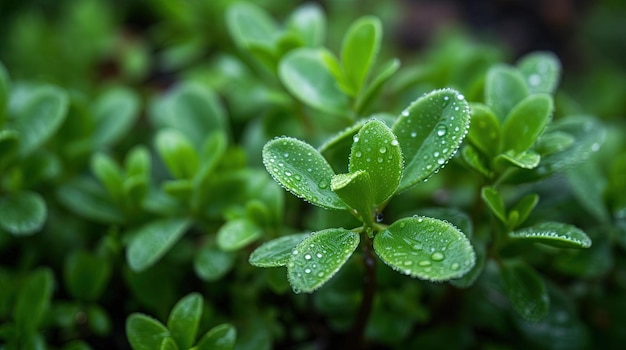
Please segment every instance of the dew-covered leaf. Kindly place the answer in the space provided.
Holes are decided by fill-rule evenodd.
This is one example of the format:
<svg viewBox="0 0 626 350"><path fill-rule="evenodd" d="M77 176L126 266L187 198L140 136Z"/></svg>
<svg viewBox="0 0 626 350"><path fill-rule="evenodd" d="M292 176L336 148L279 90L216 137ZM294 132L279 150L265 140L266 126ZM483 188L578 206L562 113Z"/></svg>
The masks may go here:
<svg viewBox="0 0 626 350"><path fill-rule="evenodd" d="M465 274L459 278L450 280L449 283L454 286L458 288L468 288L472 286L476 282L483 272L485 268L485 264L487 261L487 248L485 243L481 241L475 240L471 240L471 243L476 255L476 261L473 267Z"/></svg>
<svg viewBox="0 0 626 350"><path fill-rule="evenodd" d="M500 152L501 127L499 121L491 109L486 105L475 103L471 103L471 123L468 134L468 140L478 149L487 155L493 156Z"/></svg>
<svg viewBox="0 0 626 350"><path fill-rule="evenodd" d="M481 191L481 197L490 209L493 214L504 223L508 222L507 221L507 217L503 199L495 188L489 187L483 187Z"/></svg>
<svg viewBox="0 0 626 350"><path fill-rule="evenodd" d="M468 130L470 121L470 111L469 106L463 95L452 89L443 89L431 92L421 97L404 110L393 126L393 130L400 145L405 163L404 173L398 191L404 190L426 179L445 165L458 149Z"/></svg>
<svg viewBox="0 0 626 350"><path fill-rule="evenodd" d="M334 173L331 167L318 151L305 142L291 138L283 137L268 142L263 149L263 162L266 168L273 178L286 189L298 197L321 207L331 209L347 209L346 205L330 188L330 183Z"/></svg>
<svg viewBox="0 0 626 350"><path fill-rule="evenodd" d="M158 261L183 235L191 223L185 219L161 219L163 220L154 221L140 228L127 249L126 259L131 269L136 272L143 271Z"/></svg>
<svg viewBox="0 0 626 350"><path fill-rule="evenodd" d="M235 219L227 222L217 231L217 243L219 248L225 251L234 251L242 248L259 238L262 234L261 228L253 222L247 219Z"/></svg>
<svg viewBox="0 0 626 350"><path fill-rule="evenodd" d="M344 37L342 45L341 58L342 66L345 78L345 82L356 95L360 91L369 72L377 57L382 38L382 25L378 17L366 16L355 21L349 28Z"/></svg>
<svg viewBox="0 0 626 350"><path fill-rule="evenodd" d="M177 302L171 311L167 323L167 328L169 329L171 336L180 349L190 349L195 340L202 312L203 299L201 295L197 293L192 293L187 295Z"/></svg>
<svg viewBox="0 0 626 350"><path fill-rule="evenodd" d="M126 333L129 342L133 350L152 350L159 349L164 338L165 338L171 335L164 325L156 319L140 313L133 313L128 318L126 322Z"/></svg>
<svg viewBox="0 0 626 350"><path fill-rule="evenodd" d="M231 252L226 252L218 248L214 245L207 244L198 251L194 258L194 269L197 276L203 280L209 282L218 280L230 271L235 261L235 254Z"/></svg>
<svg viewBox="0 0 626 350"><path fill-rule="evenodd" d="M321 46L324 42L326 34L326 17L321 7L316 3L305 3L297 8L291 15L287 22L287 27L298 34L298 37L302 39L306 46L313 47Z"/></svg>
<svg viewBox="0 0 626 350"><path fill-rule="evenodd" d="M533 94L525 98L512 109L503 125L502 132L503 150L512 150L516 152L522 152L531 148L545 129L551 118L553 107L552 97L549 94Z"/></svg>
<svg viewBox="0 0 626 350"><path fill-rule="evenodd" d="M358 245L360 240L359 234L342 228L332 228L312 233L300 242L292 252L292 255L287 265L289 281L295 293L305 292L309 293L314 291L320 287L335 275L335 274L351 256Z"/></svg>
<svg viewBox="0 0 626 350"><path fill-rule="evenodd" d="M518 68L526 80L530 93L546 93L551 94L557 89L561 71L561 65L557 56L551 52L533 52L522 57L517 63Z"/></svg>
<svg viewBox="0 0 626 350"><path fill-rule="evenodd" d="M551 246L567 248L587 248L591 246L592 242L585 232L571 225L555 222L543 222L529 227L514 231L509 233L509 237L513 239L546 244Z"/></svg>
<svg viewBox="0 0 626 350"><path fill-rule="evenodd" d="M259 267L274 267L285 266L287 265L292 254L293 249L308 235L306 234L296 234L280 237L266 242L254 250L250 255L249 260L250 264Z"/></svg>
<svg viewBox="0 0 626 350"><path fill-rule="evenodd" d="M229 7L226 14L226 22L230 35L238 46L242 48L249 48L252 46L260 46L270 48L274 46L274 41L278 33L278 28L271 16L261 8L252 3L238 2Z"/></svg>
<svg viewBox="0 0 626 350"><path fill-rule="evenodd" d="M331 180L331 189L347 204L354 209L360 214L362 219L366 224L371 226L373 223L373 211L374 206L373 193L374 191L369 173L364 170L359 170L355 172L335 175Z"/></svg>
<svg viewBox="0 0 626 350"><path fill-rule="evenodd" d="M378 233L374 238L374 248L377 254L387 265L404 274L430 281L444 281L461 277L475 265L475 254L468 238L453 225L445 221L427 217L410 217L397 220L385 230Z"/></svg>
<svg viewBox="0 0 626 350"><path fill-rule="evenodd" d="M139 98L133 90L126 88L119 87L108 90L95 100L93 113L94 123L94 132L91 138L95 147L100 148L109 146L116 143L129 132L138 116L140 104Z"/></svg>
<svg viewBox="0 0 626 350"><path fill-rule="evenodd" d="M500 273L504 290L516 311L525 319L529 321L539 321L547 314L549 307L549 297L544 283L540 276L529 266L520 262L505 262L502 266Z"/></svg>
<svg viewBox="0 0 626 350"><path fill-rule="evenodd" d="M288 91L304 103L324 112L336 114L345 114L348 110L348 98L340 89L335 78L328 69L324 57L324 49L303 48L293 50L283 57L279 64L279 76Z"/></svg>
<svg viewBox="0 0 626 350"><path fill-rule="evenodd" d="M486 103L491 109L499 120L503 124L512 109L522 100L527 97L529 93L528 88L521 73L516 69L510 66L504 65L495 65L488 70L485 85L485 99Z"/></svg>
<svg viewBox="0 0 626 350"><path fill-rule="evenodd" d="M370 120L362 127L354 138L350 156L349 167L349 172L354 172L362 170L367 172L371 181L373 204L378 205L385 203L396 191L400 183L402 176L403 163L402 152L398 141L392 130L381 121L375 120Z"/></svg>
<svg viewBox="0 0 626 350"><path fill-rule="evenodd" d="M46 204L42 196L37 193L28 191L19 192L0 197L0 228L16 236L30 235L35 233L40 230L46 221L47 213L47 209Z"/></svg>
<svg viewBox="0 0 626 350"><path fill-rule="evenodd" d="M231 350L234 348L237 337L237 333L235 327L230 324L225 323L214 327L207 332L201 339L198 343L196 347L197 350Z"/></svg>

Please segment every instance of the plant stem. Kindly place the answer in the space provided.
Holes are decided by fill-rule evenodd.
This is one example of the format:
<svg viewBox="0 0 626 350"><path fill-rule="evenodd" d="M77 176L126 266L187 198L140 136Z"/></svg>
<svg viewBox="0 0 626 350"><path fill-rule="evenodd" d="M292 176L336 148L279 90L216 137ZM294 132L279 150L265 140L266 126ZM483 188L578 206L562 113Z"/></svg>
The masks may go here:
<svg viewBox="0 0 626 350"><path fill-rule="evenodd" d="M368 239L363 246L364 255L363 255L365 271L363 289L363 294L360 307L355 319L354 324L349 339L347 339L347 345L350 344L349 348L358 349L364 349L365 331L371 313L376 286L376 259L372 251L372 247L371 240Z"/></svg>

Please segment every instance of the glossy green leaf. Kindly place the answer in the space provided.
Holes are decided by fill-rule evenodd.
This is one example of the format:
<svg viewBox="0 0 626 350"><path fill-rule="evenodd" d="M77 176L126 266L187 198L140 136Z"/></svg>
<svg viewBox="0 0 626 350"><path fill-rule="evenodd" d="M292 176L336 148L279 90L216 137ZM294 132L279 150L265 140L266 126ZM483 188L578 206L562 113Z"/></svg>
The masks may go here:
<svg viewBox="0 0 626 350"><path fill-rule="evenodd" d="M511 164L517 167L527 169L534 169L539 165L541 160L541 156L535 152L531 150L524 151L520 153L510 150L505 153L498 155L495 160L496 167L501 166L502 168L506 167L505 163Z"/></svg>
<svg viewBox="0 0 626 350"><path fill-rule="evenodd" d="M509 224L511 227L515 227L524 222L536 206L539 200L539 195L532 193L527 195L522 198L511 208L510 212L517 212L517 220L514 222L511 221L509 216Z"/></svg>
<svg viewBox="0 0 626 350"><path fill-rule="evenodd" d="M203 280L209 282L218 280L230 271L235 261L235 255L230 252L226 252L213 245L209 245L207 244L199 250L194 259L194 270L197 276Z"/></svg>
<svg viewBox="0 0 626 350"><path fill-rule="evenodd" d="M398 220L384 230L374 236L374 248L377 254L384 262L395 270L412 277L433 281L444 281L461 277L473 267L476 259L474 251L467 237L454 226L448 222L432 218L415 216Z"/></svg>
<svg viewBox="0 0 626 350"><path fill-rule="evenodd" d="M163 220L154 221L140 228L131 242L126 252L126 259L131 269L136 272L143 271L154 264L183 236L190 224L189 220L183 219L161 219Z"/></svg>
<svg viewBox="0 0 626 350"><path fill-rule="evenodd" d="M177 344L173 338L169 337L165 337L162 341L159 349L162 350L179 350L179 348L177 345Z"/></svg>
<svg viewBox="0 0 626 350"><path fill-rule="evenodd" d="M2 171L4 167L10 164L16 157L18 153L19 149L19 133L13 130L0 130L0 171Z"/></svg>
<svg viewBox="0 0 626 350"><path fill-rule="evenodd" d="M331 180L331 188L345 203L358 212L363 222L369 226L373 226L374 206L373 194L374 190L372 184L371 178L368 172L364 170L358 170L352 173L335 175Z"/></svg>
<svg viewBox="0 0 626 350"><path fill-rule="evenodd" d="M468 288L474 285L484 271L487 260L487 248L485 243L478 241L471 240L471 243L476 255L476 261L473 267L465 274L459 278L450 280L449 283L458 288Z"/></svg>
<svg viewBox="0 0 626 350"><path fill-rule="evenodd" d="M352 173L362 170L367 172L371 181L372 194L373 204L380 205L384 203L393 196L399 185L402 177L403 163L402 152L400 148L400 144L391 129L385 125L382 121L372 120L365 123L353 140L354 142L351 151L349 165L349 171Z"/></svg>
<svg viewBox="0 0 626 350"><path fill-rule="evenodd" d="M452 89L443 89L431 92L421 97L404 110L393 126L393 130L400 145L405 163L404 173L398 190L402 191L426 179L445 165L456 152L468 130L470 121L470 111L469 106L463 95Z"/></svg>
<svg viewBox="0 0 626 350"><path fill-rule="evenodd" d="M279 64L279 76L288 91L297 98L304 103L319 110L329 113L338 114L346 114L348 110L348 101L347 97L340 89L334 77L328 69L324 60L324 52L322 49L302 48L290 52L282 58Z"/></svg>
<svg viewBox="0 0 626 350"><path fill-rule="evenodd" d="M27 334L33 334L42 321L50 303L53 291L54 279L52 271L47 268L39 268L29 274L17 293L13 313L13 318L19 330Z"/></svg>
<svg viewBox="0 0 626 350"><path fill-rule="evenodd" d="M326 17L321 7L316 3L305 3L297 8L291 15L287 23L287 27L291 30L297 33L298 37L302 39L306 46L313 47L317 47L323 45L326 34Z"/></svg>
<svg viewBox="0 0 626 350"><path fill-rule="evenodd" d="M3 230L17 236L30 235L40 231L45 222L47 215L47 209L46 204L42 196L37 193L28 191L24 191L0 197L0 225Z"/></svg>
<svg viewBox="0 0 626 350"><path fill-rule="evenodd" d="M307 143L296 139L284 137L275 139L267 143L263 149L263 162L267 170L278 183L296 196L320 207L331 209L347 209L346 205L330 188L330 183L334 173L327 161L322 157L320 153Z"/></svg>
<svg viewBox="0 0 626 350"><path fill-rule="evenodd" d="M361 114L376 97L385 83L400 69L400 61L397 59L393 59L384 64L378 73L367 87L365 91L358 96L354 108L357 113Z"/></svg>
<svg viewBox="0 0 626 350"><path fill-rule="evenodd" d="M485 154L490 156L494 156L500 152L501 129L500 122L488 106L476 103L471 103L471 123L467 137L470 142L479 150Z"/></svg>
<svg viewBox="0 0 626 350"><path fill-rule="evenodd" d="M47 141L59 128L65 119L68 106L68 99L64 90L54 86L42 86L33 89L27 98L16 116L7 123L7 129L11 129L17 131L20 135L19 153L22 156L28 155Z"/></svg>
<svg viewBox="0 0 626 350"><path fill-rule="evenodd" d="M551 118L553 108L553 104L551 96L546 94L532 94L521 101L511 110L502 128L503 150L513 150L517 152L522 152L531 148L545 129Z"/></svg>
<svg viewBox="0 0 626 350"><path fill-rule="evenodd" d="M359 93L370 70L378 55L382 38L382 25L380 21L377 17L367 16L357 20L350 26L343 39L341 55L341 62L346 82L355 95Z"/></svg>
<svg viewBox="0 0 626 350"><path fill-rule="evenodd" d="M226 14L226 22L230 35L238 46L242 48L248 48L253 45L267 47L273 47L275 38L279 32L276 24L272 18L261 8L251 3L242 2L238 2L229 7Z"/></svg>
<svg viewBox="0 0 626 350"><path fill-rule="evenodd" d="M509 233L510 238L545 244L557 247L570 248L589 248L592 244L591 239L581 230L571 225L555 222L544 222Z"/></svg>
<svg viewBox="0 0 626 350"><path fill-rule="evenodd" d="M123 189L124 175L122 170L116 162L110 157L102 153L97 153L92 156L91 163L91 169L96 177L105 187L109 195L116 200L123 198Z"/></svg>
<svg viewBox="0 0 626 350"><path fill-rule="evenodd" d="M214 327L207 332L200 340L197 345L197 350L231 350L234 348L237 337L237 333L235 327L229 324L224 323Z"/></svg>
<svg viewBox="0 0 626 350"><path fill-rule="evenodd" d="M181 179L190 179L194 176L198 169L198 154L189 140L180 131L169 129L165 129L158 132L156 136L155 143L156 148L162 160L163 160L171 174L176 178Z"/></svg>
<svg viewBox="0 0 626 350"><path fill-rule="evenodd" d="M95 147L101 148L111 146L119 141L130 131L139 115L140 100L136 93L132 90L127 88L118 87L109 90L104 93L95 101L93 109L94 127L94 132L91 138Z"/></svg>
<svg viewBox="0 0 626 350"><path fill-rule="evenodd" d="M259 267L272 267L287 266L288 263L294 249L308 234L295 234L293 235L289 235L277 238L269 241L256 248L250 255L249 260L250 264Z"/></svg>
<svg viewBox="0 0 626 350"><path fill-rule="evenodd" d="M485 83L485 99L486 103L503 125L510 112L517 104L529 95L528 88L522 75L517 69L506 65L494 65L488 71Z"/></svg>
<svg viewBox="0 0 626 350"><path fill-rule="evenodd" d="M133 350L151 350L160 349L161 344L166 337L170 336L170 333L164 325L156 319L140 313L133 313L128 318L126 322L126 333L129 342Z"/></svg>
<svg viewBox="0 0 626 350"><path fill-rule="evenodd" d="M300 242L292 252L292 255L287 265L289 282L294 292L297 293L303 292L310 293L316 290L334 276L350 257L359 244L360 239L359 234L342 228L332 228L312 233Z"/></svg>
<svg viewBox="0 0 626 350"><path fill-rule="evenodd" d="M108 282L111 275L111 263L105 258L82 251L77 251L68 256L65 262L64 269L64 277L66 289L76 299L84 301L96 301L102 294Z"/></svg>
<svg viewBox="0 0 626 350"><path fill-rule="evenodd" d="M530 92L533 93L546 93L551 94L557 89L561 71L561 65L557 56L551 52L533 52L522 57L517 63L517 67L525 78Z"/></svg>
<svg viewBox="0 0 626 350"><path fill-rule="evenodd" d="M517 312L525 319L529 321L539 321L546 315L549 309L549 297L546 288L542 279L532 268L525 264L520 262L507 262L502 265L501 274L502 284L505 292Z"/></svg>
<svg viewBox="0 0 626 350"><path fill-rule="evenodd" d="M508 222L507 221L507 217L503 199L495 188L489 187L483 187L481 190L481 197L490 209L493 214L504 223Z"/></svg>
<svg viewBox="0 0 626 350"><path fill-rule="evenodd" d="M191 293L180 299L172 309L167 322L167 328L169 329L171 336L180 349L188 349L194 344L203 308L203 299L201 295L197 293Z"/></svg>
<svg viewBox="0 0 626 350"><path fill-rule="evenodd" d="M468 166L487 178L491 178L493 174L488 165L489 161L474 147L471 145L465 144L461 151L461 156L463 160Z"/></svg>
<svg viewBox="0 0 626 350"><path fill-rule="evenodd" d="M227 251L234 251L242 248L259 238L262 234L261 228L251 221L246 219L238 219L234 220L231 220L224 224L217 232L217 243L220 249Z"/></svg>

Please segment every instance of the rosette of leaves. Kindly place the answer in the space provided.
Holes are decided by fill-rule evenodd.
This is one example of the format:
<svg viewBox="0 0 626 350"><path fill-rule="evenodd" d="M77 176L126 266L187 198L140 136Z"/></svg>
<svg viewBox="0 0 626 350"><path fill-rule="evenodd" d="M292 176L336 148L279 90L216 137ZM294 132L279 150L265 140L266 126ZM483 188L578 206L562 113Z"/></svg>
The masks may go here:
<svg viewBox="0 0 626 350"><path fill-rule="evenodd" d="M312 292L329 280L353 254L360 243L366 252L373 250L381 260L399 272L429 281L445 281L461 277L471 269L475 262L475 253L467 237L453 225L445 221L428 217L409 217L398 220L389 225L383 224L382 212L387 204L396 194L425 180L445 165L455 153L466 133L469 125L469 107L463 96L452 89L442 89L422 96L401 113L390 128L378 119L371 119L337 135L326 147L331 147L344 139L352 140L348 172L337 174L318 150L303 141L287 137L281 137L268 142L263 149L263 161L268 171L276 181L296 196L314 205L331 210L343 210L357 218L363 226L350 229L330 228L304 235L284 236L265 243L252 252L249 260L254 266L267 267L286 266L289 282L295 292Z"/></svg>

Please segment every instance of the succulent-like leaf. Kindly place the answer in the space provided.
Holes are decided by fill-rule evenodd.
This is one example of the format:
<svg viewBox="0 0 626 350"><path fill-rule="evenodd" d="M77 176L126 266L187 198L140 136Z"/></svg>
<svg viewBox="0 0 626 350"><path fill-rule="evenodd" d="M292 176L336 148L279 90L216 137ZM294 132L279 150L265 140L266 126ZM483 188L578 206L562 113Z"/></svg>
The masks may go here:
<svg viewBox="0 0 626 350"><path fill-rule="evenodd" d="M361 114L369 105L374 99L381 89L384 84L399 70L400 66L400 61L394 58L383 65L378 73L371 81L364 93L360 94L358 97L354 108L357 113Z"/></svg>
<svg viewBox="0 0 626 350"><path fill-rule="evenodd" d="M202 312L203 299L201 295L197 293L192 293L187 295L177 302L171 311L167 323L167 328L169 329L171 336L175 341L179 349L189 349L194 344Z"/></svg>
<svg viewBox="0 0 626 350"><path fill-rule="evenodd" d="M532 193L525 196L521 199L511 208L510 212L517 212L518 216L516 222L511 222L509 217L509 224L513 227L517 226L526 220L539 201L539 195Z"/></svg>
<svg viewBox="0 0 626 350"><path fill-rule="evenodd" d="M512 109L516 105L522 100L527 97L529 93L528 88L521 73L515 68L505 65L494 65L488 71L485 83L485 99L486 103L491 109L499 120L503 124Z"/></svg>
<svg viewBox="0 0 626 350"><path fill-rule="evenodd" d="M124 162L124 166L127 177L138 176L145 177L149 177L151 170L151 156L149 151L144 145L139 145L132 148L126 156Z"/></svg>
<svg viewBox="0 0 626 350"><path fill-rule="evenodd" d="M140 228L136 235L131 242L127 250L126 259L131 269L136 272L143 271L158 261L183 235L191 223L185 219L163 219L158 221L154 221Z"/></svg>
<svg viewBox="0 0 626 350"><path fill-rule="evenodd" d="M61 186L57 191L57 198L68 208L79 215L95 221L109 224L114 223L121 223L124 219L120 209L112 204L105 191L94 179L83 176L74 179Z"/></svg>
<svg viewBox="0 0 626 350"><path fill-rule="evenodd" d="M104 186L111 197L116 200L123 198L123 189L124 175L122 170L116 162L112 158L105 154L101 153L97 153L92 156L91 163L91 170L97 178Z"/></svg>
<svg viewBox="0 0 626 350"><path fill-rule="evenodd" d="M571 225L555 222L543 222L538 224L509 233L509 237L513 239L546 244L557 247L570 248L589 248L592 244L591 239L581 230Z"/></svg>
<svg viewBox="0 0 626 350"><path fill-rule="evenodd" d="M126 333L129 342L133 350L151 350L160 349L161 344L165 338L169 336L170 334L166 327L156 319L140 313L133 313L128 318L126 322Z"/></svg>
<svg viewBox="0 0 626 350"><path fill-rule="evenodd" d="M496 189L491 187L483 187L481 190L481 197L490 209L493 214L504 223L508 222L507 221L506 208L505 210L504 202L500 195Z"/></svg>
<svg viewBox="0 0 626 350"><path fill-rule="evenodd" d="M374 192L371 180L368 172L364 170L358 170L358 171L346 174L339 174L332 177L331 184L331 189L347 204L358 212L365 223L370 226L373 224L373 210L374 206L373 193Z"/></svg>
<svg viewBox="0 0 626 350"><path fill-rule="evenodd" d="M501 127L498 119L488 106L476 103L471 103L471 125L467 136L469 141L478 149L486 155L493 156L500 153Z"/></svg>
<svg viewBox="0 0 626 350"><path fill-rule="evenodd" d="M46 204L42 196L37 193L28 191L24 191L0 197L0 228L16 236L27 235L33 234L40 230L46 221L47 213L47 209Z"/></svg>
<svg viewBox="0 0 626 350"><path fill-rule="evenodd" d="M73 298L83 301L96 301L102 295L111 275L111 263L105 258L81 251L71 253L65 262L64 270L65 284L66 288Z"/></svg>
<svg viewBox="0 0 626 350"><path fill-rule="evenodd" d="M350 172L356 172L362 170L367 172L371 181L372 195L373 204L378 205L385 203L396 191L400 183L402 177L403 163L402 152L398 141L392 130L382 122L377 120L370 120L362 127L354 138L350 156L349 169Z"/></svg>
<svg viewBox="0 0 626 350"><path fill-rule="evenodd" d="M525 169L534 169L539 165L541 160L541 156L535 152L531 150L529 150L518 153L512 150L510 150L505 153L498 155L495 160L496 167L506 167L505 163L511 164L517 167Z"/></svg>
<svg viewBox="0 0 626 350"><path fill-rule="evenodd" d="M236 219L229 221L220 228L217 233L217 243L220 249L227 251L234 251L240 249L259 238L262 234L261 228L251 221L247 219Z"/></svg>
<svg viewBox="0 0 626 350"><path fill-rule="evenodd" d="M179 348L175 340L171 337L164 337L162 341L159 350L179 350Z"/></svg>
<svg viewBox="0 0 626 350"><path fill-rule="evenodd" d="M287 266L288 263L294 249L308 234L294 234L277 238L264 243L253 251L250 256L249 259L250 264L260 267L270 267Z"/></svg>
<svg viewBox="0 0 626 350"><path fill-rule="evenodd" d="M198 169L198 154L191 143L186 136L177 130L169 129L163 129L158 132L156 136L155 143L156 148L160 156L173 176L178 179L191 179L196 173Z"/></svg>
<svg viewBox="0 0 626 350"><path fill-rule="evenodd" d="M290 30L295 31L305 44L306 46L313 47L317 47L323 45L326 34L326 18L324 12L318 4L314 3L305 3L297 8L291 15L287 22L287 26Z"/></svg>
<svg viewBox="0 0 626 350"><path fill-rule="evenodd" d="M263 161L266 168L273 178L286 189L298 197L321 207L331 209L348 209L346 205L330 188L330 183L334 173L331 167L318 151L308 144L296 139L283 137L275 139L267 143L263 149Z"/></svg>
<svg viewBox="0 0 626 350"><path fill-rule="evenodd" d="M201 339L196 346L197 350L231 350L234 348L237 336L235 327L229 324L221 324L214 327L207 332Z"/></svg>
<svg viewBox="0 0 626 350"><path fill-rule="evenodd" d="M444 89L431 92L421 97L402 112L392 128L397 138L401 148L405 163L404 173L398 191L404 190L424 180L444 166L455 153L460 145L468 130L470 121L470 113L469 106L463 95L452 89Z"/></svg>
<svg viewBox="0 0 626 350"><path fill-rule="evenodd" d="M488 165L489 161L472 145L466 144L462 149L461 156L465 163L470 167L487 178L491 178L493 174Z"/></svg>
<svg viewBox="0 0 626 350"><path fill-rule="evenodd" d="M476 256L476 262L472 268L465 274L461 277L457 279L453 279L448 282L458 288L468 288L472 286L478 279L482 273L485 268L485 264L487 260L487 250L485 242L471 240L472 246L475 252Z"/></svg>
<svg viewBox="0 0 626 350"><path fill-rule="evenodd" d="M252 46L260 46L270 48L274 46L274 41L278 33L278 27L272 18L261 8L251 3L240 2L232 5L228 8L226 15L226 22L230 35L238 46L242 48L249 48Z"/></svg>
<svg viewBox="0 0 626 350"><path fill-rule="evenodd" d="M324 49L300 48L290 52L282 58L279 64L279 77L289 92L304 103L324 112L336 114L345 114L348 110L348 100L346 95L340 90L336 80L327 67L324 56L325 56Z"/></svg>
<svg viewBox="0 0 626 350"><path fill-rule="evenodd" d="M235 261L235 257L234 253L224 251L218 248L214 245L207 244L199 250L194 259L194 269L197 276L203 280L209 282L218 280L222 277L229 271L230 271Z"/></svg>
<svg viewBox="0 0 626 350"><path fill-rule="evenodd" d="M502 128L503 150L512 150L516 152L522 152L531 148L543 132L551 118L553 108L553 104L551 96L546 94L532 94L521 101L511 110Z"/></svg>
<svg viewBox="0 0 626 350"><path fill-rule="evenodd" d="M539 275L530 267L523 263L519 262L505 262L502 267L501 272L502 283L505 292L512 303L516 311L525 319L531 321L539 321L547 314L549 307L549 296L543 281Z"/></svg>
<svg viewBox="0 0 626 350"><path fill-rule="evenodd" d="M453 225L444 221L427 217L410 217L397 220L385 230L376 234L374 238L374 248L378 256L389 266L402 273L425 280L436 281L444 281L461 277L475 265L475 254L468 238Z"/></svg>
<svg viewBox="0 0 626 350"><path fill-rule="evenodd" d="M91 139L95 147L100 148L107 147L116 143L130 131L139 114L140 101L136 93L132 89L118 87L108 90L95 101L93 113L94 123L94 132Z"/></svg>
<svg viewBox="0 0 626 350"><path fill-rule="evenodd" d="M530 92L533 93L539 93L537 92L552 94L556 89L560 78L561 66L559 59L553 52L544 52L538 51L523 56L517 63L518 68L526 80Z"/></svg>
<svg viewBox="0 0 626 350"><path fill-rule="evenodd" d="M352 90L354 95L358 94L372 66L376 60L382 38L382 24L378 18L371 16L367 16L359 19L352 24L346 33L343 40L341 56L342 66L346 81L345 82Z"/></svg>
<svg viewBox="0 0 626 350"><path fill-rule="evenodd" d="M287 265L289 281L295 293L305 292L309 293L314 291L320 287L336 274L353 253L359 243L360 239L359 234L342 228L332 228L312 233L300 242L292 252L292 255Z"/></svg>

